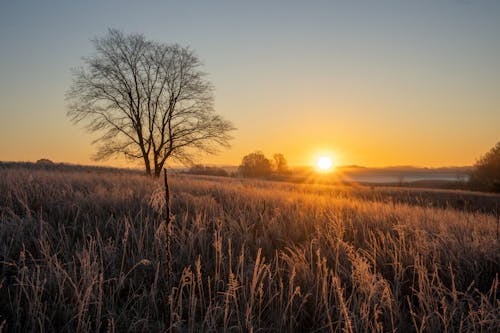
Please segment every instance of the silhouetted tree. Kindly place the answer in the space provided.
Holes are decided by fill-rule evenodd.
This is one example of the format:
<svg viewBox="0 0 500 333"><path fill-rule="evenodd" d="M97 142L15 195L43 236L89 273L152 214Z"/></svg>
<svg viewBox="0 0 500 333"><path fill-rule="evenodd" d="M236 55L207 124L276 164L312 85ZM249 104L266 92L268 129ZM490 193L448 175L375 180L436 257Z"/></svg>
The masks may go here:
<svg viewBox="0 0 500 333"><path fill-rule="evenodd" d="M243 157L241 165L239 167L240 174L246 177L256 177L269 176L272 172L272 164L270 160L266 158L262 152L258 151L247 155Z"/></svg>
<svg viewBox="0 0 500 333"><path fill-rule="evenodd" d="M500 192L500 141L495 146L478 160L474 166L474 168L472 171L470 180L473 185L491 191Z"/></svg>
<svg viewBox="0 0 500 333"><path fill-rule="evenodd" d="M287 161L284 156L283 154L279 153L273 155L274 163L274 168L276 173L279 174L285 174L289 173L289 169Z"/></svg>
<svg viewBox="0 0 500 333"><path fill-rule="evenodd" d="M159 175L167 159L175 159L182 162L191 161L193 154L202 151L214 154L219 146L228 146L233 125L215 113L213 106L213 87L200 69L201 63L191 49L175 44L164 44L149 40L140 34L126 35L119 31L110 29L106 36L93 40L96 54L84 59L85 67L74 70L72 85L67 94L70 104L68 114L74 122L86 121L88 129L101 135L94 143L99 144L95 159L104 159L121 153L129 158L142 160L147 174Z"/></svg>

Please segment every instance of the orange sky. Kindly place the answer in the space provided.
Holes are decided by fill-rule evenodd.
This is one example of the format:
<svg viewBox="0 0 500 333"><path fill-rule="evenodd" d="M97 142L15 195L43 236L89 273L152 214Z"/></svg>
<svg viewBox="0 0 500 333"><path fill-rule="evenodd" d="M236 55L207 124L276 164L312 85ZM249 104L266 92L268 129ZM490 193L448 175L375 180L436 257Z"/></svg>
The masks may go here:
<svg viewBox="0 0 500 333"><path fill-rule="evenodd" d="M81 57L92 53L91 37L104 34L110 26L128 33L139 32L154 40L190 45L196 51L216 89L216 110L236 125L231 149L214 156L200 156L198 163L237 165L245 154L261 149L269 158L275 153L283 153L291 165L311 165L319 154L333 155L338 165L390 166L407 165L434 167L471 165L500 139L500 2L425 1L407 2L383 0L375 2L286 2L238 3L225 1L180 3L154 2L147 6L133 2L123 4L117 12L114 2L44 4L38 1L3 4L0 16L0 161L31 161L46 157L57 162L89 164L126 165L118 159L98 164L91 160L93 137L67 119L64 95L71 82L70 69L82 64Z"/></svg>

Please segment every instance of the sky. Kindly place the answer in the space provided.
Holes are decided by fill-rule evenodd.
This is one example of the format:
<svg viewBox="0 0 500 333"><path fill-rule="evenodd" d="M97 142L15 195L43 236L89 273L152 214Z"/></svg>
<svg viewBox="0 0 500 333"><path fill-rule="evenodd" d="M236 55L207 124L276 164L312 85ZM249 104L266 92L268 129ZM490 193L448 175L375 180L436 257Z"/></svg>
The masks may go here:
<svg viewBox="0 0 500 333"><path fill-rule="evenodd" d="M471 165L500 140L500 1L431 0L357 1L235 1L14 1L0 0L0 161L35 161L43 157L59 162L124 166L125 161L113 160L98 163L90 159L96 148L91 144L96 136L73 124L66 115L67 105L65 94L71 84L71 68L83 65L82 57L93 54L92 38L105 35L109 27L128 33L141 33L153 40L190 46L202 61L204 70L215 87L215 109L237 127L231 147L214 156L199 155L198 163L220 165L238 165L244 155L259 150L269 156L282 152L291 165L311 165L319 155L331 155L338 165L359 165L375 167L405 165L428 167Z"/></svg>

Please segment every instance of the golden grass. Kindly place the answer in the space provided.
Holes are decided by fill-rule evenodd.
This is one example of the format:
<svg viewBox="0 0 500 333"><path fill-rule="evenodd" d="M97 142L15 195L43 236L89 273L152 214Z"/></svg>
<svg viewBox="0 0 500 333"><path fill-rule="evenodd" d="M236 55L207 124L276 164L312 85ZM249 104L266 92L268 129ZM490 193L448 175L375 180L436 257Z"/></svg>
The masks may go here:
<svg viewBox="0 0 500 333"><path fill-rule="evenodd" d="M293 184L210 177L176 175L171 177L172 207L175 217L172 226L172 263L168 259L166 241L167 229L161 213L164 205L162 183L137 175L105 173L28 171L20 170L0 170L0 328L15 332L87 331L260 332L407 332L495 332L500 326L498 282L500 251L497 237L498 217L488 214L404 203L371 188ZM169 264L173 272L169 279Z"/></svg>

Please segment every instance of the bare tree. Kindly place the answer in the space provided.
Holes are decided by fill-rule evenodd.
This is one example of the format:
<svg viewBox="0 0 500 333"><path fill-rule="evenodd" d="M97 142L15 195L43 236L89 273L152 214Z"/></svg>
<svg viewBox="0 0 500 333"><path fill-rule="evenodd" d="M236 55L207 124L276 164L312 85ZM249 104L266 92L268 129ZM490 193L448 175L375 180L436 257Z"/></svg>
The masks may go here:
<svg viewBox="0 0 500 333"><path fill-rule="evenodd" d="M105 37L93 39L96 53L84 59L85 66L74 70L72 85L67 94L67 98L70 102L68 114L75 124L84 120L89 131L101 134L94 142L98 144L98 150L94 158L98 160L122 154L129 158L142 160L147 174L159 176L165 163L169 158L184 162L190 162L194 154L201 152L215 153L218 147L229 147L230 133L234 128L232 124L215 113L213 106L213 87L200 69L201 63L192 50L177 44L164 44L148 40L141 34L126 35L119 31L110 29Z"/></svg>

